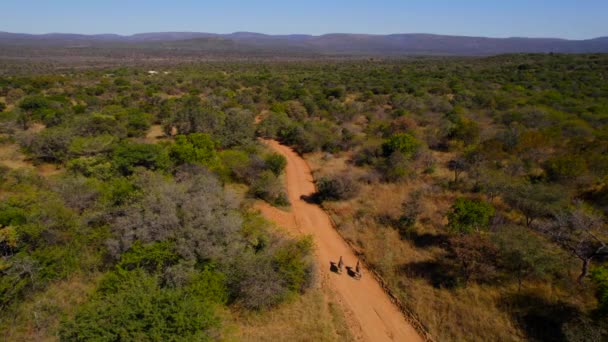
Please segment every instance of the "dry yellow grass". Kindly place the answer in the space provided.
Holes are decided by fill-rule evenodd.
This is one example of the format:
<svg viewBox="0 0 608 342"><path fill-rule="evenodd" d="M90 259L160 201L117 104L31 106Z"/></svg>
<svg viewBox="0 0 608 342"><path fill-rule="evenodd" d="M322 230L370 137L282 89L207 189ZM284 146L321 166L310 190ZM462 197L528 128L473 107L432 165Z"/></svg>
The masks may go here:
<svg viewBox="0 0 608 342"><path fill-rule="evenodd" d="M472 284L465 288L450 290L433 288L420 279L415 279L408 282L407 290L408 294L408 304L418 315L439 341L521 341L525 339L523 335L513 323L510 317L503 312L497 305L502 297L501 293L494 288L480 286Z"/></svg>
<svg viewBox="0 0 608 342"><path fill-rule="evenodd" d="M437 341L516 341L521 339L522 333L514 325L509 315L497 307L501 292L491 287L470 286L454 290L435 288L424 279L409 279L399 270L409 264L435 260L445 253L440 247L417 248L407 241L401 239L397 231L379 224L367 215L358 220L349 220L350 215L343 207L331 206L331 211L342 220L340 227L342 234L354 243L372 266L381 272L392 288L425 325Z"/></svg>
<svg viewBox="0 0 608 342"><path fill-rule="evenodd" d="M155 143L164 138L167 138L163 130L163 129L162 125L151 125L145 137L145 142L148 143Z"/></svg>
<svg viewBox="0 0 608 342"><path fill-rule="evenodd" d="M4 96L0 96L0 102L2 102L6 104L6 108L5 111L8 112L12 111L14 108L14 104L10 103L7 103L6 97Z"/></svg>
<svg viewBox="0 0 608 342"><path fill-rule="evenodd" d="M308 163L315 178L341 172L347 169L347 163L350 156L344 153L340 154L331 155L323 152L316 152L307 155L306 158L307 163Z"/></svg>
<svg viewBox="0 0 608 342"><path fill-rule="evenodd" d="M8 320L0 323L0 328L2 340L15 342L44 341L58 341L57 330L63 317L71 317L78 306L86 301L95 289L100 278L100 274L86 275L74 275L68 279L50 284L46 290L33 296L25 301L14 313L4 315Z"/></svg>
<svg viewBox="0 0 608 342"><path fill-rule="evenodd" d="M0 164L11 169L28 168L32 167L31 163L27 162L25 156L19 151L19 147L15 144L6 143L0 146Z"/></svg>
<svg viewBox="0 0 608 342"><path fill-rule="evenodd" d="M398 232L382 221L383 218L396 219L401 215L401 204L412 191L423 189L424 193L421 202L423 212L420 217L416 229L419 234L428 234L432 236L442 233L446 222L445 215L457 194L434 184L446 183L454 176L445 166L450 157L447 153L439 155L437 171L432 175L424 175L408 182L393 184L372 184L362 186L359 194L354 200L324 203L326 208L334 218L343 236L352 242L372 266L378 270L400 298L419 318L428 329L433 337L439 341L519 341L524 339L524 334L511 317L500 305L505 296L513 293L514 288L472 284L466 287L454 289L435 288L427 280L407 277L403 272L403 267L409 264L436 260L445 256L445 250L436 244L418 248L410 241L401 237ZM346 163L346 157L324 158L318 154L312 154L306 158L316 170L316 176L345 171L355 174L359 174L363 171ZM533 291L542 291L546 290L529 287Z"/></svg>
<svg viewBox="0 0 608 342"><path fill-rule="evenodd" d="M34 133L32 134L38 133L45 129L46 127L44 124L40 123L34 123L25 131L28 133Z"/></svg>
<svg viewBox="0 0 608 342"><path fill-rule="evenodd" d="M46 163L35 165L23 154L19 150L19 145L7 143L0 146L0 165L7 167L12 170L23 169L35 169L38 174L45 177L55 176L61 173L65 170L58 165Z"/></svg>
<svg viewBox="0 0 608 342"><path fill-rule="evenodd" d="M314 288L293 301L266 312L261 313L253 312L237 312L233 313L235 330L229 340L246 341L303 341L349 341L353 340L339 305L335 300L333 294L324 289Z"/></svg>

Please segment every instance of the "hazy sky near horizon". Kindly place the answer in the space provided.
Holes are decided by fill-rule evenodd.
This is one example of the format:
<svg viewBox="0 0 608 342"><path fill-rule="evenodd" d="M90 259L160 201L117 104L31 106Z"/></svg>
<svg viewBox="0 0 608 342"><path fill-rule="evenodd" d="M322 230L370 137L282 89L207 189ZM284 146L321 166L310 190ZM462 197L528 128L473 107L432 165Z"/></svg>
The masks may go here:
<svg viewBox="0 0 608 342"><path fill-rule="evenodd" d="M143 32L184 31L223 33L246 31L274 34L370 33L375 34L400 33L428 33L496 37L526 36L531 37L554 37L578 39L608 36L608 0L495 0L374 0L308 0L304 1L274 0L241 1L229 0L210 1L198 0L105 0L101 1L69 0L0 0L0 31L28 33L83 33L87 34L106 33L130 34Z"/></svg>

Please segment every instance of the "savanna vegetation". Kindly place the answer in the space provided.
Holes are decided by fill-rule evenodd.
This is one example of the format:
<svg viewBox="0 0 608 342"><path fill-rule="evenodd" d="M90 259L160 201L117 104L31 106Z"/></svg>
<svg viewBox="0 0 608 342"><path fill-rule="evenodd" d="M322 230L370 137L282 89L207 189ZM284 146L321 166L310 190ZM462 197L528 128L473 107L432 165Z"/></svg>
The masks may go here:
<svg viewBox="0 0 608 342"><path fill-rule="evenodd" d="M439 341L509 341L599 341L607 338L608 286L608 232L605 219L608 208L608 55L508 55L486 58L449 58L389 60L194 63L170 66L153 75L139 67L77 70L3 76L0 80L2 151L0 227L0 303L4 336L13 337L26 312L31 312L29 331L60 339L211 340L227 338L231 320L240 319L253 326L263 321L252 314L284 309L283 301L300 305L302 298L319 298L306 290L313 281L310 240L285 237L248 208L249 198L257 198L278 206L289 206L280 177L287 162L258 143L255 136L279 140L304 155L314 169L318 191L316 198L333 216L342 234ZM77 294L60 305L39 306L32 311L32 298L66 292L71 281ZM344 331L327 335L347 340Z"/></svg>
<svg viewBox="0 0 608 342"><path fill-rule="evenodd" d="M250 197L288 206L280 178L286 163L283 157L270 152L255 140L253 107L201 97L193 93L175 100L153 100L157 93L170 96L137 72L123 70L121 78L84 74L65 76L10 78L2 80L3 97L9 104L2 107L2 142L5 148L23 156L23 165L10 164L10 154L0 170L2 202L0 206L0 299L3 340L45 339L114 341L119 340L213 340L231 338L235 319L228 312L264 312L298 299L312 283L315 274L311 258L312 243L309 238L293 239L276 229L250 209ZM55 302L47 295L61 286L69 298L71 284L82 284L83 291L75 291L72 298ZM32 298L41 298L48 303L31 310ZM56 170L52 174L41 172L40 165L50 166ZM161 138L150 136L160 130ZM162 138L163 126L169 134Z"/></svg>

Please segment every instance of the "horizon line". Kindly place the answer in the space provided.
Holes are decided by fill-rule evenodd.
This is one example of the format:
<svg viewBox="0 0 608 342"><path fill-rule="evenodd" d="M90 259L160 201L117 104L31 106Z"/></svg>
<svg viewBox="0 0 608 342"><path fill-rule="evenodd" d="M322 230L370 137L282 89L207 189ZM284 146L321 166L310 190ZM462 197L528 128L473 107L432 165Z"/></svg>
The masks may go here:
<svg viewBox="0 0 608 342"><path fill-rule="evenodd" d="M367 33L345 32L332 32L319 34L299 33L276 34L251 31L235 31L226 33L222 33L202 31L148 31L129 34L104 32L106 33L86 33L64 32L51 32L39 33L17 32L6 31L0 30L1 33L36 36L55 35L69 35L92 36L100 36L109 35L123 37L133 37L138 35L151 34L189 33L194 34L226 35L230 35L242 33L255 34L269 36L301 36L320 37L330 35L355 35L378 36L405 35L420 35L443 36L458 37L477 38L500 39L554 39L572 41L581 41L598 39L603 38L607 38L608 34L589 38L578 38L580 39L558 37L542 36L493 36L471 35L446 34L440 33L409 32L393 33Z"/></svg>

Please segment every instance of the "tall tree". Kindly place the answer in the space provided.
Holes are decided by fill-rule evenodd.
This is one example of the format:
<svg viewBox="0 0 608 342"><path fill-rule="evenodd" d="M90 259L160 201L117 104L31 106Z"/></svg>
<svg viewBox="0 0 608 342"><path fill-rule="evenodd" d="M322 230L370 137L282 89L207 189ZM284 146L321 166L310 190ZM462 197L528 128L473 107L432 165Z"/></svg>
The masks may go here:
<svg viewBox="0 0 608 342"><path fill-rule="evenodd" d="M588 274L591 261L595 258L608 255L608 230L604 218L598 213L587 207L582 203L578 203L573 207L554 213L552 222L543 227L543 231L554 241L581 261L581 272L578 278L580 284Z"/></svg>
<svg viewBox="0 0 608 342"><path fill-rule="evenodd" d="M539 184L524 184L510 187L504 191L504 199L509 205L522 213L525 218L525 224L529 227L535 219L551 216L555 209L564 198L565 193L558 188Z"/></svg>

